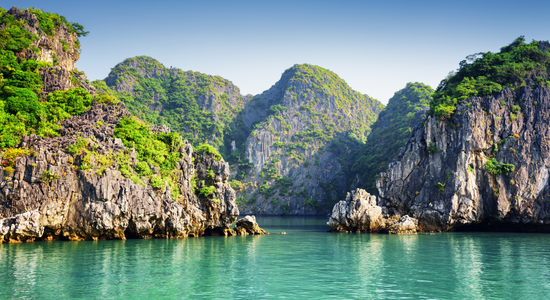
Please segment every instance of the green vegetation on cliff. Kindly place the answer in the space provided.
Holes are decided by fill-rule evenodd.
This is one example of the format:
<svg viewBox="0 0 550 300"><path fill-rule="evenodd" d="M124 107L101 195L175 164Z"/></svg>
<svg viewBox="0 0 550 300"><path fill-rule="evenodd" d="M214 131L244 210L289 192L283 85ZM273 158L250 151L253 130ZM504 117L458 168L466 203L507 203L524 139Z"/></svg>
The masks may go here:
<svg viewBox="0 0 550 300"><path fill-rule="evenodd" d="M223 152L224 134L231 131L230 125L242 106L242 97L231 83L223 78L190 71L185 72L176 68L169 69L164 66L154 59L146 56L139 56L126 59L115 67L104 81L96 81L92 83L100 93L114 95L123 101L131 113L147 122L158 125L167 125L195 146L208 142Z"/></svg>
<svg viewBox="0 0 550 300"><path fill-rule="evenodd" d="M124 118L117 124L114 132L114 136L120 138L125 146L136 149L138 162L134 165L129 163L129 158L127 154L121 154L117 155L117 161L120 166L119 170L124 176L129 177L137 183L141 183L141 179L136 174L140 176L145 176L149 179L149 183L156 188L163 190L167 184L171 187L172 199L177 200L180 193L177 183L179 174L175 170L181 155L178 150L183 145L179 134L175 133L152 133L150 127L136 117L131 118ZM155 168L159 168L160 172L155 176L151 170L150 165Z"/></svg>
<svg viewBox="0 0 550 300"><path fill-rule="evenodd" d="M472 96L488 96L501 91L505 87L515 88L525 86L528 74L534 76L538 84L550 85L548 70L550 66L550 60L549 43L534 41L526 44L524 37L519 37L511 44L502 48L499 53L483 52L471 55L461 62L458 71L450 73L446 79L442 80L436 91L430 104L430 113L443 119L449 117L455 110L458 103Z"/></svg>
<svg viewBox="0 0 550 300"><path fill-rule="evenodd" d="M341 169L341 161L336 157L348 155L350 149L333 149L330 145L341 144L345 140L352 140L360 145L366 140L371 128L383 106L379 101L354 91L338 75L321 67L307 64L295 65L283 73L280 80L270 89L252 98L247 105L247 114L258 119L246 143L247 152L254 165L262 164L259 171L254 170L239 179L244 182L240 194L245 199L240 203L244 211L268 210L272 213L315 214L327 212L346 190L345 177Z"/></svg>
<svg viewBox="0 0 550 300"><path fill-rule="evenodd" d="M372 194L378 194L375 184L379 173L385 170L392 159L396 158L400 150L405 144L413 127L420 122L424 116L420 112L428 107L434 91L430 86L418 82L407 84L405 88L395 93L386 106L378 116L378 120L372 125L372 130L365 144L353 139L342 140L340 143L334 142L328 147L335 153L349 153L339 157L349 185L353 184L357 176L361 179L359 186L365 189Z"/></svg>
<svg viewBox="0 0 550 300"><path fill-rule="evenodd" d="M26 49L30 49L38 54L39 49L31 46L39 37L24 28L29 25L24 18L18 19L0 8L0 24L6 26L0 32L0 148L14 147L20 142L23 135L36 134L42 137L58 136L58 131L61 127L60 123L71 116L80 114L92 104L92 96L86 91L80 87L75 87L65 91L55 91L42 98L43 80L40 72L53 66L48 62L38 61L32 57L27 59L23 54ZM59 28L60 24L66 24L75 34L84 33L81 25L79 32L62 16L35 9L28 9L27 11L37 16L40 28L47 34L51 34Z"/></svg>
<svg viewBox="0 0 550 300"><path fill-rule="evenodd" d="M174 110L167 118L186 134L191 128L188 138L193 141L201 139L205 132L221 135L222 131L211 117L212 112L202 112L197 106L196 97L217 93L212 84L225 85L230 84L218 78L190 72L184 73L177 70L161 75L170 80L166 82L155 81L150 78L160 78L161 72L167 70L161 65L148 64L145 69L150 77L146 78L131 68L119 66L129 82L117 81L128 86L135 83L136 78L144 80L128 92L117 92L100 81L94 83L97 93L95 98L89 93L94 89L82 83L81 71L67 69L78 59L78 55L63 55L70 50L75 53L80 46L77 38L88 34L78 23L69 23L64 17L37 9L18 10L14 8L8 12L0 7L0 100L0 144L3 172L7 176L14 173L15 157L34 154L34 149L16 148L24 135L37 134L43 138L58 137L63 121L82 114L95 104L116 105L121 97L131 107L145 107L144 103L163 93L159 99L165 105ZM74 134L65 134L61 140L72 142L67 146L59 147L57 140L53 144L57 151L63 150L70 154L67 163L76 170L101 175L109 168L118 168L121 174L138 184L151 186L163 192L169 186L173 200L182 200L180 187L182 172L176 168L181 157L180 148L183 144L180 134L167 132L161 128L156 130L135 116L125 117L126 111L122 105L112 107L101 107L114 110L114 118L122 108L122 117L115 126L113 137L120 138L126 149L120 151L106 150L102 140L90 132ZM221 160L221 155L209 145L203 143L195 151L208 153L216 160ZM61 177L50 170L46 170L39 176L43 183L49 184ZM146 109L135 109L146 120L160 117ZM92 122L94 130L99 130L107 119L100 119ZM50 43L43 49L34 45L44 38ZM72 34L73 45L58 37ZM201 185L210 191L216 189L213 182ZM186 119L181 122L177 118L185 114ZM220 94L222 101L227 99L227 95ZM57 78L65 84L58 86ZM79 123L83 129L90 125ZM43 57L42 53L52 53ZM222 113L221 117L229 118Z"/></svg>

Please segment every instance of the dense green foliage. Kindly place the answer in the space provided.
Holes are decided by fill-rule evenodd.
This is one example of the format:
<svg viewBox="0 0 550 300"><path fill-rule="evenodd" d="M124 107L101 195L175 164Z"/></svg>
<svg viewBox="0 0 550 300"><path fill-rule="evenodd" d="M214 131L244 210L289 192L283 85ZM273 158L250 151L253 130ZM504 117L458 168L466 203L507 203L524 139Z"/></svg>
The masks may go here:
<svg viewBox="0 0 550 300"><path fill-rule="evenodd" d="M449 117L455 110L458 103L472 96L488 96L500 91L505 87L515 88L524 86L527 75L535 75L540 85L548 81L548 69L550 65L550 52L548 52L548 42L537 42L525 43L524 37L520 37L508 46L501 48L500 53L483 52L471 55L461 62L457 72L451 72L447 78L442 80L434 95L430 105L430 113L443 119Z"/></svg>
<svg viewBox="0 0 550 300"><path fill-rule="evenodd" d="M116 126L114 133L115 137L120 138L126 147L133 148L137 151L139 160L147 161L163 170L169 171L175 168L177 162L180 156L178 150L182 144L178 133L152 133L148 125L142 122L135 117L131 118L124 117Z"/></svg>
<svg viewBox="0 0 550 300"><path fill-rule="evenodd" d="M80 114L90 106L92 101L91 95L80 87L73 88L66 91L57 91L49 94L45 99L41 99L42 91L44 85L39 71L52 66L46 62L39 62L32 58L28 60L22 57L16 57L17 54L29 48L38 37L25 29L26 22L22 20L17 20L3 9L0 13L0 23L5 25L4 29L0 31L0 148L13 147L19 144L22 136L35 133L43 137L57 136L60 122L74 115ZM71 25L64 17L34 9L29 9L30 12L36 15L39 21L39 27L47 34L53 34L54 30L62 24Z"/></svg>
<svg viewBox="0 0 550 300"><path fill-rule="evenodd" d="M32 8L27 9L36 16L39 21L39 26L43 31L46 34L50 37L54 35L54 30L60 26L61 24L65 24L69 30L70 33L75 33L78 37L85 36L90 32L85 31L83 26L77 23L72 23L68 22L66 18L56 13L45 12L40 9Z"/></svg>
<svg viewBox="0 0 550 300"><path fill-rule="evenodd" d="M216 161L220 161L222 158L217 149L210 145L206 143L203 143L196 147L195 150L197 152L205 152L211 154Z"/></svg>
<svg viewBox="0 0 550 300"><path fill-rule="evenodd" d="M358 176L361 181L361 187L365 188L369 193L376 194L377 190L375 185L378 174L386 169L389 162L397 156L401 148L405 145L413 126L420 122L422 116L418 116L417 112L427 107L434 91L428 86L418 82L407 84L405 88L395 93L386 106L379 115L377 120L372 126L372 130L365 144L360 143L360 141L351 138L335 141L329 146L330 151L341 154L340 161L349 184Z"/></svg>
<svg viewBox="0 0 550 300"><path fill-rule="evenodd" d="M300 110L310 117L314 123L317 123L320 128L312 127L302 135L313 137L323 138L327 141L334 137L339 132L351 131L355 137L362 141L365 141L370 132L370 127L377 118L377 112L381 111L383 106L380 102L366 95L364 95L350 88L345 81L332 71L317 66L306 64L292 66L292 70L295 72L291 80L294 84L293 88L288 89L295 92L297 84L308 83L312 88L307 90L301 95L294 94L296 101L301 103ZM336 110L333 112L320 108L325 104L332 100L335 102ZM328 113L333 113L336 120L330 123Z"/></svg>
<svg viewBox="0 0 550 300"><path fill-rule="evenodd" d="M490 158L492 159L488 159L485 165L487 172L491 174L492 175L507 175L515 170L515 166L513 164L503 163L498 162L495 158Z"/></svg>
<svg viewBox="0 0 550 300"><path fill-rule="evenodd" d="M139 120L137 117L128 118L124 117L115 127L114 136L120 138L125 146L136 149L138 162L134 165L130 164L128 158L123 154L119 154L117 160L120 166L119 169L124 176L132 178L137 183L142 183L140 178L135 176L135 174L147 177L152 185L162 190L167 183L171 188L172 196L176 201L180 192L177 182L178 175L176 170L177 162L180 158L179 148L183 145L179 133L153 133L148 125ZM160 169L159 174L153 174L149 164Z"/></svg>
<svg viewBox="0 0 550 300"><path fill-rule="evenodd" d="M230 134L238 124L231 125L240 109L229 104L229 95L219 91L232 88L232 84L223 78L190 71L184 72L178 69L169 69L152 58L145 56L139 56L127 59L115 67L104 81L96 81L92 83L98 89L100 94L105 94L115 96L124 102L130 112L146 122L159 125L168 125L172 130L177 132L194 146L207 142L211 144L225 154L230 152L225 150L224 135ZM233 135L239 133L233 131Z"/></svg>

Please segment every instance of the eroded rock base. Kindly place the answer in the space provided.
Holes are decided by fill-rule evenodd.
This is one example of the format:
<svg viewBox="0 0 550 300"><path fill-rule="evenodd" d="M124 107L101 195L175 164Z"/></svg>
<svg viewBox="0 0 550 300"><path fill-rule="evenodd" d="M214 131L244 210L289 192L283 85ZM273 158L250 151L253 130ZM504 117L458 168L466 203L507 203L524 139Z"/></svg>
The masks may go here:
<svg viewBox="0 0 550 300"><path fill-rule="evenodd" d="M357 189L347 194L346 200L341 201L334 206L330 219L327 223L331 228L330 232L376 232L392 234L415 234L417 231L418 221L407 215L402 216L396 215L390 216L383 213L387 209L376 204L376 197L361 189Z"/></svg>

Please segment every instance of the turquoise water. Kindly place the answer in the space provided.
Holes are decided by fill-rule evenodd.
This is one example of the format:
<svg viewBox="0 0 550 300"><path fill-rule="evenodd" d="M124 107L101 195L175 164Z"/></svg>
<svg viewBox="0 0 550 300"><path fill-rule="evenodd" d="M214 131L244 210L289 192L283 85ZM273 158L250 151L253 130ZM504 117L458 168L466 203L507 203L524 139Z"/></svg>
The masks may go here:
<svg viewBox="0 0 550 300"><path fill-rule="evenodd" d="M265 236L188 238L179 240L141 240L82 242L40 242L25 244L0 244L0 298L236 298L261 299L265 298L310 299L328 298L437 299L473 299L496 298L523 299L547 299L550 294L550 234L486 233L446 233L431 235L415 235L345 234L327 233L326 219L298 218L267 218L257 218L260 225L273 234ZM278 235L279 231L286 231L288 235Z"/></svg>

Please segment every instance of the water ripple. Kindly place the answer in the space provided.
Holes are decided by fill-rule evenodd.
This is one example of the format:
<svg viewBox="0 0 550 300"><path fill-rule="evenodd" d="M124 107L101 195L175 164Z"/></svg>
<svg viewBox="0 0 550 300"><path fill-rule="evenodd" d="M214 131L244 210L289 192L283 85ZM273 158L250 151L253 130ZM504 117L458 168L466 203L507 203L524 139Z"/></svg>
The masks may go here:
<svg viewBox="0 0 550 300"><path fill-rule="evenodd" d="M550 291L550 235L505 233L446 233L431 235L411 235L401 236L373 234L349 234L327 233L326 220L311 218L258 218L259 223L273 234L268 236L190 238L179 240L143 240L80 242L42 242L14 245L0 245L0 298L99 298L103 299L124 298L259 298L388 299L489 299L495 298L522 299L545 299ZM286 230L287 235L275 234Z"/></svg>

